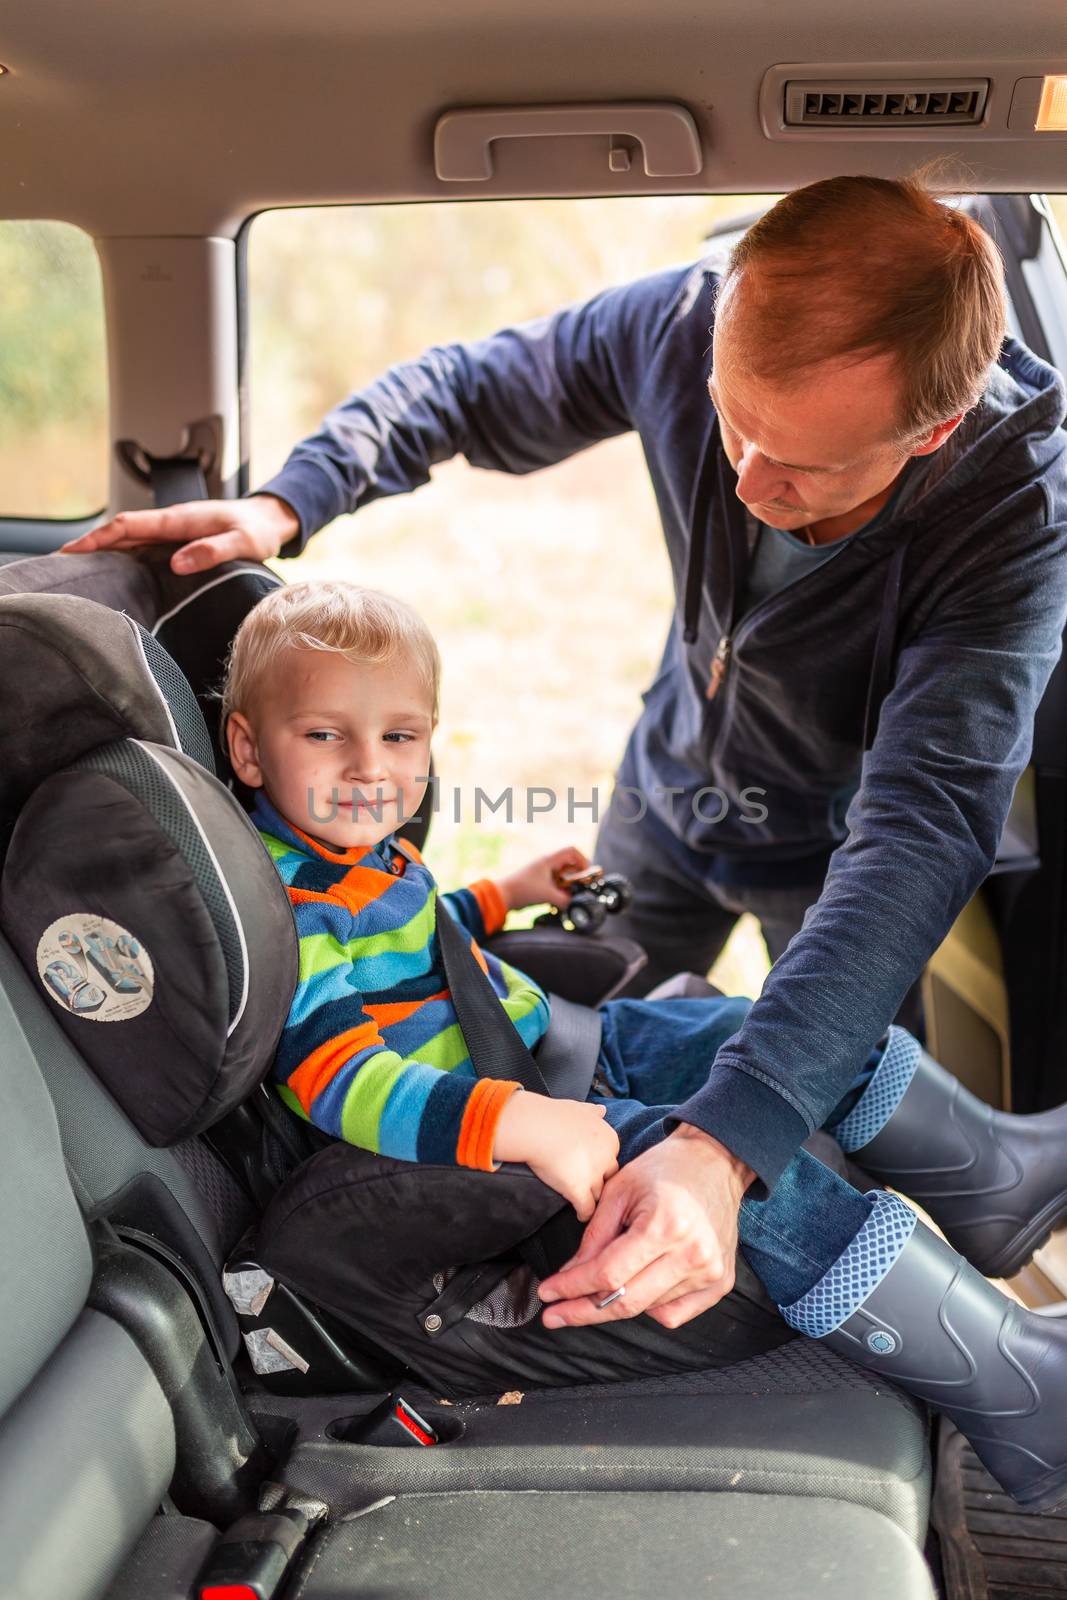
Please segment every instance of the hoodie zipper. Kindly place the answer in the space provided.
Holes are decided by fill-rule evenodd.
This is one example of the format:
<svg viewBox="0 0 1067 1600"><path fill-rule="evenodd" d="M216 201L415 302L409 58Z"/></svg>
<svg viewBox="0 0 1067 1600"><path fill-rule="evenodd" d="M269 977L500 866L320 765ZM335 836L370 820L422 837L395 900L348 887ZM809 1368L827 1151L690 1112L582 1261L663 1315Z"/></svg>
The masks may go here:
<svg viewBox="0 0 1067 1600"><path fill-rule="evenodd" d="M840 552L835 553L810 571L799 574L783 587L775 591L743 615L719 640L712 658L708 683L705 690L705 698L710 701L715 698L726 677L735 651L735 647L759 620L764 612L773 610L777 601L783 598L797 586L811 578L815 578Z"/></svg>
<svg viewBox="0 0 1067 1600"><path fill-rule="evenodd" d="M731 591L729 615L714 652L704 692L705 702L714 701L728 676L738 642L761 616L803 581L816 578L842 551L837 551L811 571L804 573L745 613L744 602L751 559L745 510L726 482L726 470L717 469L718 418L714 419L706 441L691 512L691 547L686 579L683 636L686 644L694 644L699 634L698 614L703 586L711 503L717 489L722 519L728 534ZM891 560L883 601L865 719L865 749L870 747L882 697L889 691L892 651L904 553L912 532L908 529Z"/></svg>
<svg viewBox="0 0 1067 1600"><path fill-rule="evenodd" d="M709 679L705 691L705 698L710 701L715 698L727 674L732 650L732 635L727 633L720 638L712 660Z"/></svg>

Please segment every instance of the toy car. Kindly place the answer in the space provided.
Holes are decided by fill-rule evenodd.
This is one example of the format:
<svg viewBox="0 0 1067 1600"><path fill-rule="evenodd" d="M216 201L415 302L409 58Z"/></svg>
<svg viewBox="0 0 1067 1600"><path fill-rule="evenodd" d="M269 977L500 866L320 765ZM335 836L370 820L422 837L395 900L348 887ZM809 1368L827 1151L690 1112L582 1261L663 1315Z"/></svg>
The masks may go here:
<svg viewBox="0 0 1067 1600"><path fill-rule="evenodd" d="M535 926L544 926L560 921L573 932L585 934L595 933L604 923L608 914L617 914L632 903L633 895L629 881L620 874L605 873L601 867L594 864L585 869L562 871L554 876L559 887L571 890L570 904L562 911L554 908L537 919Z"/></svg>

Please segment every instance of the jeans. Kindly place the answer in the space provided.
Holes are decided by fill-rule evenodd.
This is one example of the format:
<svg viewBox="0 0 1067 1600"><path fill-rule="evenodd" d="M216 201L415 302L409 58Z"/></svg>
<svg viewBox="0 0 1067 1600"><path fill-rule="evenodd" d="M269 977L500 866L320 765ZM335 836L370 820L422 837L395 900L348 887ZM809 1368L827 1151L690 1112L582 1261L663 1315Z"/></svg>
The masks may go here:
<svg viewBox="0 0 1067 1600"><path fill-rule="evenodd" d="M708 1078L717 1050L740 1026L751 1004L746 999L682 998L655 1001L614 1000L599 1008L604 1030L597 1074L610 1093L590 1096L606 1106L606 1116L620 1139L620 1164L625 1164L666 1136L673 1107L696 1092ZM870 1214L870 1202L845 1180L802 1149L787 1166L770 1196L743 1198L739 1221L739 1241L743 1253L775 1304L788 1305L805 1294L843 1252ZM881 1058L879 1050L862 1066L852 1085L825 1125L830 1132L855 1103Z"/></svg>

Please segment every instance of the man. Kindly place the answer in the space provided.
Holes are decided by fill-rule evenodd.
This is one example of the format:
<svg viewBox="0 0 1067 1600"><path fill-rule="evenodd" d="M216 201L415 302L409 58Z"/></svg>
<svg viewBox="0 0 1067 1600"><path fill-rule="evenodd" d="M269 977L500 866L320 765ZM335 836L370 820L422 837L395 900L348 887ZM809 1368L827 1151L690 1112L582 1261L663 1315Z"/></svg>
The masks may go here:
<svg viewBox="0 0 1067 1600"><path fill-rule="evenodd" d="M661 668L623 757L619 791L597 852L633 877L638 895L628 926L653 952L649 979L708 964L738 910L755 910L779 959L742 1028L720 1049L711 1083L679 1108L676 1131L609 1181L575 1264L545 1284L552 1324L597 1322L645 1311L672 1328L715 1304L732 1285L739 1198L754 1181L771 1188L802 1140L825 1120L993 860L1015 782L1029 755L1034 711L1058 655L1067 603L1063 389L1055 373L1015 342L1003 347L1003 276L993 244L962 212L941 206L918 183L847 177L805 187L780 202L743 239L720 285L705 269L666 272L478 343L435 350L346 401L255 499L124 515L72 546L119 549L153 539L194 541L173 559L178 571L296 550L317 527L377 496L415 488L434 464L461 450L476 465L528 472L628 428L640 432L664 525L678 601ZM625 1297L597 1305L625 1283Z"/></svg>

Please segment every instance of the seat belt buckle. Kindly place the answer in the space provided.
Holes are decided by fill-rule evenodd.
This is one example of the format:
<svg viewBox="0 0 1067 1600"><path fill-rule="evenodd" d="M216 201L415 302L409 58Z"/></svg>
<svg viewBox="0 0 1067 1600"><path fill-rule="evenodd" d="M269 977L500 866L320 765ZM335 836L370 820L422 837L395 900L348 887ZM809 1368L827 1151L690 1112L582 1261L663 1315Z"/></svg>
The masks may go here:
<svg viewBox="0 0 1067 1600"><path fill-rule="evenodd" d="M344 1437L347 1442L364 1444L427 1448L439 1443L439 1434L400 1394L392 1393L362 1418L346 1426Z"/></svg>
<svg viewBox="0 0 1067 1600"><path fill-rule="evenodd" d="M307 1534L310 1521L304 1512L295 1508L286 1508L275 1512L250 1514L241 1518L226 1532L215 1546L198 1576L194 1590L197 1600L273 1600Z"/></svg>

